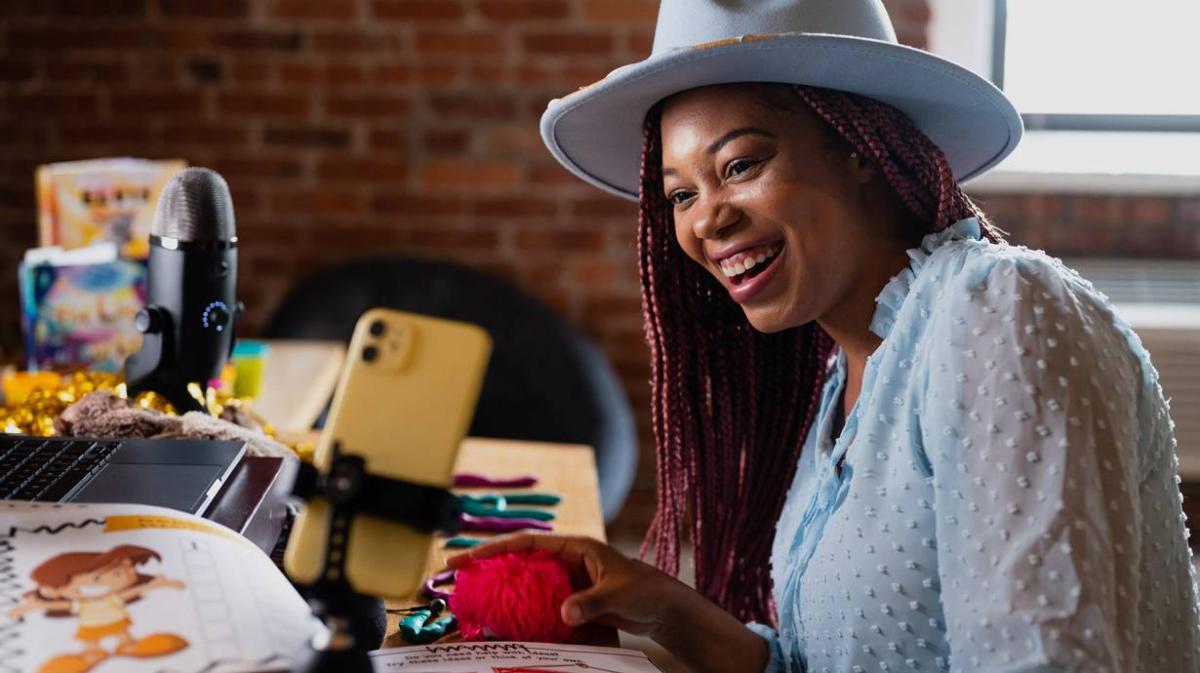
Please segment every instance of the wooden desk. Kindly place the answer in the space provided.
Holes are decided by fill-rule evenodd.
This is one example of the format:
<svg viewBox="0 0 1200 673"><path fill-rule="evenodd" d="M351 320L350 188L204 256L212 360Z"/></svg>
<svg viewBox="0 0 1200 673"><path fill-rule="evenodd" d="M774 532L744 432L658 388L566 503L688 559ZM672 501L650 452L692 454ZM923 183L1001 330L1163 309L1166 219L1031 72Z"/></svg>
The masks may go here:
<svg viewBox="0 0 1200 673"><path fill-rule="evenodd" d="M563 497L562 502L554 508L557 517L553 524L557 533L588 536L605 541L605 536L595 463L591 447L584 446L470 438L462 442L455 472L472 472L495 477L506 477L533 474L541 481L532 489L512 490L511 492L531 491L556 493ZM427 576L445 567L445 559L457 551L443 549L440 538L431 553L427 566ZM399 615L389 613L387 634L383 647L406 646L398 631ZM587 641L601 644L617 645L616 631L601 629L588 634ZM416 604L419 599L415 596L407 600L388 602L388 608L401 608ZM464 489L459 492L491 492L478 489Z"/></svg>

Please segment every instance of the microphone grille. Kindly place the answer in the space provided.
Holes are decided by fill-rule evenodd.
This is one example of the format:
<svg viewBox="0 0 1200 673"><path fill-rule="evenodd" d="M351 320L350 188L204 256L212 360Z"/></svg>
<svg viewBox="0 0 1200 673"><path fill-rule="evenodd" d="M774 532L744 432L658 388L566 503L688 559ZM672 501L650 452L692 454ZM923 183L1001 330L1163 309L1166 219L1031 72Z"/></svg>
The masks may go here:
<svg viewBox="0 0 1200 673"><path fill-rule="evenodd" d="M164 187L158 202L151 230L152 235L189 242L229 241L237 237L232 202L227 183L218 173L208 168L192 167L183 169L174 175Z"/></svg>

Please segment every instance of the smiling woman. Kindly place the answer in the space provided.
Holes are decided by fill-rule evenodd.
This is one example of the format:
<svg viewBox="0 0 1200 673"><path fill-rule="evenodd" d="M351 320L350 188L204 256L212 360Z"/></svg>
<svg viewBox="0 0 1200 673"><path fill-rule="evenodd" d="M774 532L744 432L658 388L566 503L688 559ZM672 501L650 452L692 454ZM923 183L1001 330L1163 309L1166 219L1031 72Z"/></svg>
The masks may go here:
<svg viewBox="0 0 1200 673"><path fill-rule="evenodd" d="M660 571L591 540L526 535L475 548L470 558L530 547L551 550L584 581L562 607L567 623L595 621L653 637L695 671L1037 671L1199 671L1200 655L1196 594L1174 472L1174 437L1156 372L1135 334L1090 283L1041 252L1009 244L957 185L1003 159L1021 135L1017 112L988 82L929 54L898 46L877 0L802 0L755 3L667 0L661 8L654 55L550 106L543 118L543 135L555 156L589 183L639 200L638 252L651 365L660 508L647 539ZM695 551L696 590L676 582L682 541L690 537ZM639 173L629 160L640 151Z"/></svg>

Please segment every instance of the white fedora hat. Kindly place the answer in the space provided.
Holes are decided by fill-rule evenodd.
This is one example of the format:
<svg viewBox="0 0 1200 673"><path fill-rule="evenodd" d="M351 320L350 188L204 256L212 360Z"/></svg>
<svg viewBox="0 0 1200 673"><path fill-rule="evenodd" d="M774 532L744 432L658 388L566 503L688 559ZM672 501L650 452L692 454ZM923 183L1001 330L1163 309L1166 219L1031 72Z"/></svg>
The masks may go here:
<svg viewBox="0 0 1200 673"><path fill-rule="evenodd" d="M890 19L880 0L662 0L651 56L645 60L618 68L600 81L550 103L541 120L541 136L555 158L580 178L616 195L637 199L644 118L651 106L675 93L707 85L740 82L773 82L809 85L851 92L887 103L904 112L945 154L960 183L989 169L1014 150L1022 135L1022 120L1013 105L996 86L965 68L924 51L898 44Z"/></svg>

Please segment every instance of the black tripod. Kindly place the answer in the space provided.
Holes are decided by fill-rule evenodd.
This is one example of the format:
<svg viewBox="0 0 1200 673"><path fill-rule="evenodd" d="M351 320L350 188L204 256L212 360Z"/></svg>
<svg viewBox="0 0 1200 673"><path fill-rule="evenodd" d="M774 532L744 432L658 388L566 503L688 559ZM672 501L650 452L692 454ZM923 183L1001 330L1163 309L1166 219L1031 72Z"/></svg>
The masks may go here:
<svg viewBox="0 0 1200 673"><path fill-rule="evenodd" d="M367 515L404 523L422 532L441 532L452 534L457 531L461 507L457 497L446 489L368 474L362 457L342 454L339 444L335 442L332 448L333 456L328 474L322 475L310 464L302 464L292 494L308 502L316 497L326 500L330 507L330 522L325 543L323 571L318 580L309 587L309 602L314 612L327 626L329 633L314 639L307 657L295 673L372 673L367 644L356 637L373 618L375 602L372 598L356 592L345 576L345 566L350 527L356 516Z"/></svg>

